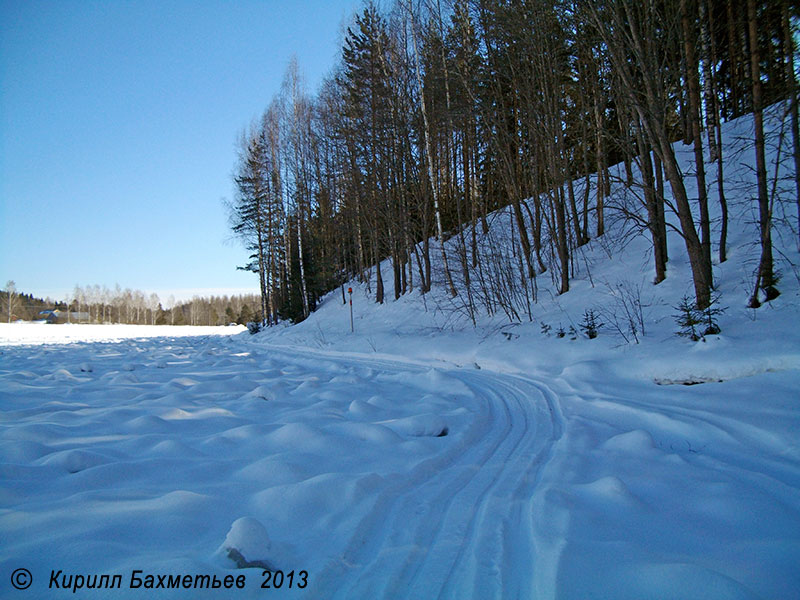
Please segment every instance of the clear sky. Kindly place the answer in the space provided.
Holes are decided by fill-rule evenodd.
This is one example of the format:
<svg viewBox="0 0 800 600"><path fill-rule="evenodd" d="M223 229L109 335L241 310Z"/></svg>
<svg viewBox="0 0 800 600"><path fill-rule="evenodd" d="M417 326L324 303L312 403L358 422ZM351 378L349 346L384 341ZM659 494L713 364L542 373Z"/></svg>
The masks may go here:
<svg viewBox="0 0 800 600"><path fill-rule="evenodd" d="M247 252L230 235L223 200L232 198L236 138L278 93L289 59L295 54L312 93L337 60L344 26L362 6L361 0L264 0L260 1L160 0L0 0L0 288L13 279L19 291L61 299L77 284L115 285L184 298L195 294L257 292L256 275L235 270L247 261Z"/></svg>

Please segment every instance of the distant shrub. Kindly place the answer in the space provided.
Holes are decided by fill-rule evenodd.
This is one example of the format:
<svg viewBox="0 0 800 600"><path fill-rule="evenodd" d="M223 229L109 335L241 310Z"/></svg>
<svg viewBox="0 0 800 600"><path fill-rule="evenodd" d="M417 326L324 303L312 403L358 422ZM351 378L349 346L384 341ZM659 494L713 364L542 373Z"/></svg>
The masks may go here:
<svg viewBox="0 0 800 600"><path fill-rule="evenodd" d="M258 321L251 321L246 324L247 328L251 335L260 332L262 329L262 323Z"/></svg>

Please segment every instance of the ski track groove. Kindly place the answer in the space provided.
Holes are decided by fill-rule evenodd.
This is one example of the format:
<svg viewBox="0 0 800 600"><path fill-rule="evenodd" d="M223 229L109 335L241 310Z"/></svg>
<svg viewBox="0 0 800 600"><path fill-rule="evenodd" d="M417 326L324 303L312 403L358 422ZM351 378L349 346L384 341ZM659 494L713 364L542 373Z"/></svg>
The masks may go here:
<svg viewBox="0 0 800 600"><path fill-rule="evenodd" d="M424 462L380 493L371 511L360 522L341 556L331 559L316 579L324 585L313 590L314 597L346 598L359 597L388 598L530 598L535 589L545 597L552 596L558 564L559 545L534 538L538 535L536 505L543 503L542 475L565 428L556 396L545 384L526 377L483 370L474 372L455 368L441 369L468 386L485 407L485 412L476 415L461 444ZM291 349L290 355L313 355L382 370L425 372L432 367L418 363ZM513 568L528 563L530 568Z"/></svg>
<svg viewBox="0 0 800 600"><path fill-rule="evenodd" d="M490 553L480 549L479 545L497 544L497 528L479 528L478 525L486 521L491 515L489 503L483 499L491 492L501 487L501 476L508 474L509 469L505 467L495 477L479 498L480 502L478 508L472 513L468 529L469 533L461 547L441 590L439 597L455 597L454 588L458 589L459 582L466 582L468 577L472 576L473 597L477 596L474 592L485 585L490 587L493 578L485 576L479 568L482 562L478 557L485 556L496 556L498 552ZM524 420L522 432L518 435L509 453L509 458L519 456L523 459L527 452L519 451L520 444L527 440L526 449L534 437L529 430L529 416L518 396L511 394L520 409L520 413ZM499 585L492 586L493 590L481 590L480 597L498 597L497 587L502 588L502 579ZM506 522L510 516L505 516L500 527L500 546L502 550ZM479 539L477 532L481 531L494 533L489 540ZM512 493L509 499L512 510L517 513L516 499ZM517 535L518 542L527 543L523 536ZM509 405L504 405L506 414L510 415ZM497 561L491 561L492 566L497 568ZM463 563L466 555L467 564Z"/></svg>
<svg viewBox="0 0 800 600"><path fill-rule="evenodd" d="M726 448L725 452L714 448L721 444L717 441L707 443L707 447L693 450L690 444L687 448L670 449L676 452L686 450L691 454L702 454L705 459L716 464L716 469L733 477L764 489L772 489L775 484L788 492L800 485L800 470L790 461L770 456L768 452L775 452L780 449L773 441L764 441L762 429L755 430L752 426L744 427L732 418L712 414L708 410L684 406L661 406L651 401L633 400L596 391L589 394L584 390L578 390L570 387L571 391L590 403L597 400L614 405L613 410L619 413L626 412L630 427L645 430L656 440L660 437L682 439L689 445L688 436L680 432L680 427L695 428L700 424L708 432L715 431ZM750 448L755 445L767 449L766 453L755 458L750 455ZM773 485L765 485L760 482L767 477ZM736 452L736 460L732 459L732 452ZM674 431L668 428L674 424Z"/></svg>
<svg viewBox="0 0 800 600"><path fill-rule="evenodd" d="M409 556L400 574L412 571L410 578L391 590L390 595L396 591L409 590L411 597L422 597L426 590L421 588L438 579L427 572L437 569L438 563L452 555L450 575L462 556L465 545L470 543L475 535L474 520L484 504L484 499L489 490L494 486L498 476L494 475L488 485L483 482L481 475L494 470L491 463L504 462L515 451L521 436L515 432L508 406L504 403L490 402L486 404L493 410L498 404L502 409L502 414L494 416L490 423L502 423L502 430L495 426L491 428L492 442L484 443L480 461L474 462L462 460L468 475L459 485L448 484L446 478L444 486L437 481L441 489L431 505L442 509L427 515L426 521L417 525L416 545L425 548L425 559L414 561L416 554ZM462 493L467 496L465 506L474 496L475 502L469 516L469 522L465 525L464 516L450 510L455 504L458 508ZM453 537L462 537L460 546L455 547L447 543ZM437 596L442 597L447 584L446 578ZM439 502L442 496L450 497L444 504ZM508 437L511 432L515 433L514 438ZM433 528L429 527L430 522L436 523ZM422 491L418 488L410 493ZM471 492L477 486L477 492Z"/></svg>

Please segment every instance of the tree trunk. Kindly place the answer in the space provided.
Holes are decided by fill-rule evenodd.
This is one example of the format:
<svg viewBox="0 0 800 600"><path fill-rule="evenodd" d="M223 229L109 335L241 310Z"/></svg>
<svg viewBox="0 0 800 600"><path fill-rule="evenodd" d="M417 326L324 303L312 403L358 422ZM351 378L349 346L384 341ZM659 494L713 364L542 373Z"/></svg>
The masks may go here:
<svg viewBox="0 0 800 600"><path fill-rule="evenodd" d="M798 248L800 252L800 127L798 123L798 99L797 82L794 70L794 50L795 50L789 13L789 0L782 0L782 25L784 33L785 78L787 82L789 95L789 106L793 146L793 158L795 170L795 188L798 217Z"/></svg>
<svg viewBox="0 0 800 600"><path fill-rule="evenodd" d="M708 140L710 162L716 161L718 157L718 149L715 131L715 122L719 121L714 96L714 82L712 62L713 58L711 34L710 30L709 13L706 3L710 0L698 0L699 12L699 19L701 31L701 41L704 101L705 107L707 136Z"/></svg>
<svg viewBox="0 0 800 600"><path fill-rule="evenodd" d="M605 185L603 179L604 172L603 167L602 141L603 121L601 113L599 100L595 92L594 102L595 126L596 133L595 138L596 164L597 173L596 190L596 207L597 229L597 237L603 236L605 230L604 221L604 199Z"/></svg>
<svg viewBox="0 0 800 600"><path fill-rule="evenodd" d="M703 257L703 268L706 269L705 280L712 286L710 227L710 223L705 178L705 172L700 117L701 107L700 102L699 79L695 54L695 38L693 29L690 25L690 17L687 5L687 0L681 0L680 7L684 54L688 79L688 100L689 121L694 149L697 188L700 217L701 246Z"/></svg>
<svg viewBox="0 0 800 600"><path fill-rule="evenodd" d="M661 237L665 232L660 221L660 217L657 204L657 200L650 149L645 143L643 134L639 128L636 134L640 157L640 164L642 175L646 207L648 215L648 226L653 242L655 269L656 274L653 284L658 284L666 278L666 262L663 250L666 244Z"/></svg>
<svg viewBox="0 0 800 600"><path fill-rule="evenodd" d="M434 208L437 232L437 240L440 245L444 270L447 283L451 296L455 297L457 292L452 279L445 248L439 203L439 192L433 169L433 154L431 148L429 119L428 119L418 53L413 13L409 3L409 13L411 21L412 37L416 69L416 76L421 109L423 117L425 146L428 177L434 202Z"/></svg>
<svg viewBox="0 0 800 600"><path fill-rule="evenodd" d="M759 306L758 292L759 288L764 290L768 301L773 299L779 295L773 269L773 260L771 236L771 214L767 189L767 180L763 123L762 91L759 58L757 18L755 0L747 0L747 12L749 29L751 80L755 129L756 172L757 176L761 255L753 296L750 301L750 305L753 309Z"/></svg>
<svg viewBox="0 0 800 600"><path fill-rule="evenodd" d="M712 0L700 0L702 22L704 23L705 31L703 38L704 42L704 53L709 60L704 60L704 73L709 91L706 100L706 110L709 117L709 130L708 134L712 161L717 161L717 187L721 213L721 217L719 249L719 262L724 263L727 259L727 245L728 211L724 188L723 149L722 143L720 99L718 93L718 80L714 72L714 66L717 62L717 52L715 38L713 34L714 26L713 13L711 5ZM708 16L708 23L705 24L704 14Z"/></svg>

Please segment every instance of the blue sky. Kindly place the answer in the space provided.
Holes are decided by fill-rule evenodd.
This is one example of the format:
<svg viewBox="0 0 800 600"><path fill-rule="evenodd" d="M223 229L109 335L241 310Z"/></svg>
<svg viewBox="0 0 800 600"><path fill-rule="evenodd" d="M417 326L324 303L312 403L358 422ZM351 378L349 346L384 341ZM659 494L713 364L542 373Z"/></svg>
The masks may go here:
<svg viewBox="0 0 800 600"><path fill-rule="evenodd" d="M233 196L232 178L237 135L264 110L279 89L289 60L295 54L312 93L337 60L344 25L362 6L361 0L253 1L71 1L0 0L0 288L13 279L20 291L61 299L77 284L114 285L179 297L201 294L257 291L257 277L234 269L245 262L248 254L230 235L222 199Z"/></svg>

